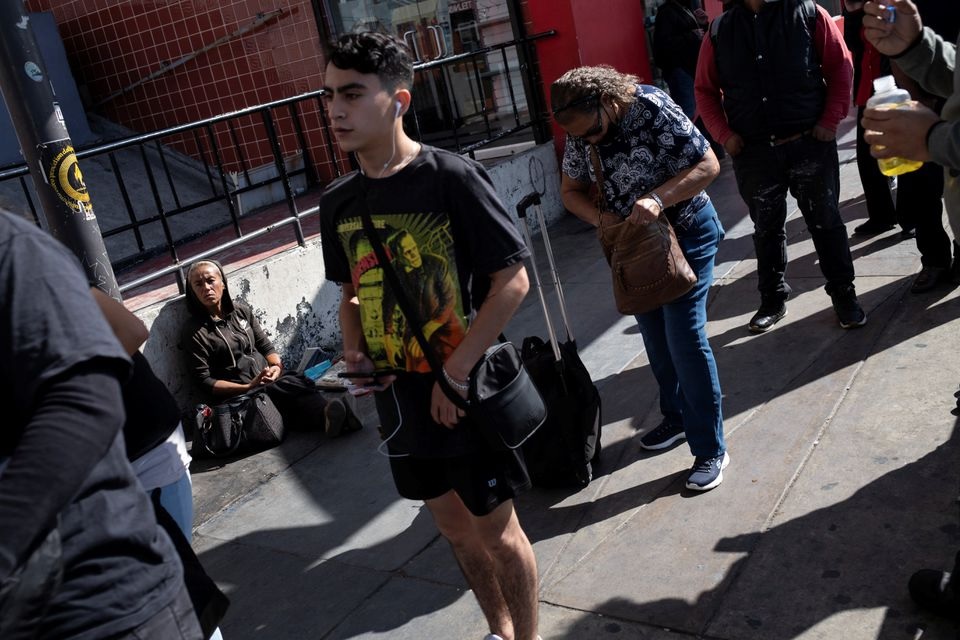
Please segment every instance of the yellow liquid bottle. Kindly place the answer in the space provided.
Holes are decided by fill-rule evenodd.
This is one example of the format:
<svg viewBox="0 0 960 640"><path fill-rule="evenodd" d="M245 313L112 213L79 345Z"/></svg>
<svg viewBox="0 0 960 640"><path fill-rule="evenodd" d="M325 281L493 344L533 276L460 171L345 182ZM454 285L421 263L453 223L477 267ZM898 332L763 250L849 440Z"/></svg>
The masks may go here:
<svg viewBox="0 0 960 640"><path fill-rule="evenodd" d="M909 92L905 90L897 88L894 78L890 76L884 76L873 80L875 94L867 102L867 107L882 109L896 109L909 103L911 99ZM896 176L916 170L922 166L924 162L898 157L878 159L880 171L887 176ZM876 149L883 149L883 145L877 145Z"/></svg>

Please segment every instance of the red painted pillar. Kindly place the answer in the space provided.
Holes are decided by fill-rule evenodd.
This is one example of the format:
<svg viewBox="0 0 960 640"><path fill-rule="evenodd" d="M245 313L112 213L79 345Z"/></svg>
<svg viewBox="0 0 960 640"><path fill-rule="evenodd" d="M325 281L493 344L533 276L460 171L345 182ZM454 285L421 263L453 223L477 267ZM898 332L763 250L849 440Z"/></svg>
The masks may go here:
<svg viewBox="0 0 960 640"><path fill-rule="evenodd" d="M638 75L643 83L652 79L644 22L644 10L641 2L634 0L603 0L602 4L594 0L527 0L530 34L552 29L558 31L555 37L538 41L537 47L540 70L549 105L549 85L568 70L578 66L607 64L623 72ZM557 150L561 150L563 139L561 130L553 124Z"/></svg>

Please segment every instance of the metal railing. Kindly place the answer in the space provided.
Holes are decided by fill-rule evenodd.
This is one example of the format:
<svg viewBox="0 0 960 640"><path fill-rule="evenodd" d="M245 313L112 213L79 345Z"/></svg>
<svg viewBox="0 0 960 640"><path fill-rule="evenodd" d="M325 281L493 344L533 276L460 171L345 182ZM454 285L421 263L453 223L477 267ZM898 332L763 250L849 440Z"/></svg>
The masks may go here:
<svg viewBox="0 0 960 640"><path fill-rule="evenodd" d="M477 149L528 131L536 142L543 142L542 135L532 135L535 127L545 123L536 99L541 87L524 82L534 67L532 42L554 36L556 32L551 30L506 43L498 44L416 65L415 71L421 84L435 83L433 96L443 98L435 104L441 125L439 135L421 127L423 108L415 108L413 115L414 138L471 156ZM426 92L414 90L416 107ZM462 89L465 83L470 98L466 100ZM457 87L458 76L461 81Z"/></svg>
<svg viewBox="0 0 960 640"><path fill-rule="evenodd" d="M292 227L297 244L306 243L302 220L319 212L316 206L299 211L296 196L340 176L351 161L337 151L321 101L323 91L312 92L169 128L83 149L77 152L114 268L118 273L123 293L173 273L180 291L184 291L183 270L191 262L213 256L283 227ZM531 42L555 34L551 31L416 66L417 82L428 85L436 99L433 104L418 104L406 122L414 139L472 155L479 148L521 134L531 138L531 131L546 130L545 114L522 99L531 94L521 86L533 55ZM23 204L19 212L37 219L36 200L26 165L0 170L0 188L8 205L17 191ZM286 203L286 216L245 232L241 224L247 208L262 209L271 201ZM179 254L185 244L211 231L232 226L234 238L185 257ZM123 272L166 251L171 262L137 278L124 281Z"/></svg>

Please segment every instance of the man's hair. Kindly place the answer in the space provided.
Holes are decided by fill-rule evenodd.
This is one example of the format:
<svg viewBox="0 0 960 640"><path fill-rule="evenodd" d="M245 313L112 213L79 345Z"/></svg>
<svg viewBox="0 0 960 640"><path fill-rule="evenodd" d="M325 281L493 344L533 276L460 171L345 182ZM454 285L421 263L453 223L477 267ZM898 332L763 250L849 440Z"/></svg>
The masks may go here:
<svg viewBox="0 0 960 640"><path fill-rule="evenodd" d="M634 100L635 85L640 82L637 76L621 73L608 65L578 67L568 71L551 84L551 105L554 117L559 122L567 122L579 113L593 113L597 108L597 100L606 95L622 106L629 106Z"/></svg>
<svg viewBox="0 0 960 640"><path fill-rule="evenodd" d="M389 35L376 32L347 33L330 44L327 59L339 69L356 71L363 74L376 74L385 88L390 92L398 88L411 89L413 82L413 62L408 48L400 41Z"/></svg>

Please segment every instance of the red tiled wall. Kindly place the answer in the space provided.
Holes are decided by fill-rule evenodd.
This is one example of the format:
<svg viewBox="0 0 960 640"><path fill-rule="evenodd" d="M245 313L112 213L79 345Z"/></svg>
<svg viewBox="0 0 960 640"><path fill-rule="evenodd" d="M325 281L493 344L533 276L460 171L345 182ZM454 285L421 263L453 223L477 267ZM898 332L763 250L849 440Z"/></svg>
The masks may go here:
<svg viewBox="0 0 960 640"><path fill-rule="evenodd" d="M53 12L76 79L93 105L161 68L164 61L172 62L251 24L258 14L283 9L283 14L258 28L202 54L187 63L93 109L126 127L146 133L321 88L323 62L321 45L310 0L52 0L26 0L29 10ZM246 118L237 132L249 168L269 163L274 159L260 119ZM307 141L315 162L328 161L316 103L306 103L312 112L305 119ZM226 128L217 129L217 143L229 170L237 170L237 154ZM277 123L285 156L298 148L289 117ZM183 152L197 156L197 148L192 137L177 144Z"/></svg>

